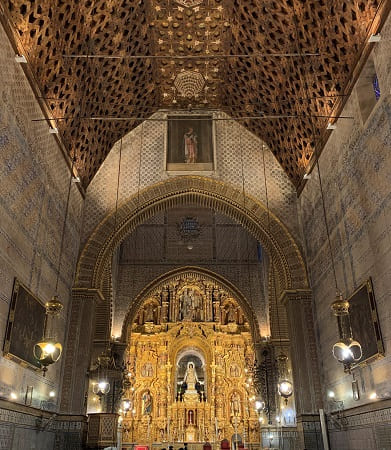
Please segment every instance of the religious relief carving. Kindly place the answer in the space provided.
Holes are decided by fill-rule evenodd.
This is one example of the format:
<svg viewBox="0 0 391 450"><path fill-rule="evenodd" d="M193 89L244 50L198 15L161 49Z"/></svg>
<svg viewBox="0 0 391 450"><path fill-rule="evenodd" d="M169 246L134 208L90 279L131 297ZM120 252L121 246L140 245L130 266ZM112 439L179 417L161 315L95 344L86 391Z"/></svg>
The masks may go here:
<svg viewBox="0 0 391 450"><path fill-rule="evenodd" d="M153 367L151 363L149 362L143 365L141 369L141 376L144 377L152 377L153 375Z"/></svg>
<svg viewBox="0 0 391 450"><path fill-rule="evenodd" d="M186 288L179 294L179 306L178 321L182 320L189 321L193 320L196 321L203 321L204 317L203 304L203 300L201 294L196 290L192 288Z"/></svg>
<svg viewBox="0 0 391 450"><path fill-rule="evenodd" d="M156 318L155 314L157 310L156 306L151 303L148 303L144 308L144 322L151 322L156 323Z"/></svg>
<svg viewBox="0 0 391 450"><path fill-rule="evenodd" d="M224 325L235 324L248 327L248 323L245 319L243 312L238 303L229 293L219 286L204 279L200 279L195 275L190 273L168 282L151 292L137 312L131 330L138 330L142 332L151 333L155 331L156 326L160 326L166 323L185 322L216 322ZM237 329L231 326L229 331L234 334Z"/></svg>
<svg viewBox="0 0 391 450"><path fill-rule="evenodd" d="M230 367L230 372L229 372L231 377L240 377L240 370L238 365L236 364L232 364Z"/></svg>
<svg viewBox="0 0 391 450"><path fill-rule="evenodd" d="M243 319L243 315L240 308L238 304L231 299L226 299L221 308L221 320L222 324L226 325L231 324L243 324L244 320Z"/></svg>

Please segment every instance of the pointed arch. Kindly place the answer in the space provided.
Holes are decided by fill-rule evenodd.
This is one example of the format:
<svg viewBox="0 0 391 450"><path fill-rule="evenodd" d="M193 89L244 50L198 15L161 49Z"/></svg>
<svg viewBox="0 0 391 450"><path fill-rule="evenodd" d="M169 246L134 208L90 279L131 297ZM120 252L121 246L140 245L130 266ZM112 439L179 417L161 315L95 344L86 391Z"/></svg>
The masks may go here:
<svg viewBox="0 0 391 450"><path fill-rule="evenodd" d="M181 176L150 186L121 204L115 221L115 210L105 218L92 233L80 255L76 272L75 287L101 290L106 267L110 262L114 251L126 236L132 232L137 226L159 212L175 207L191 203L210 208L228 216L239 223L251 233L264 247L269 255L273 255L274 264L276 271L276 286L279 293L285 290L308 288L308 280L304 261L298 246L290 233L283 223L259 201L249 196L244 196L242 192L229 184L210 178L195 176Z"/></svg>

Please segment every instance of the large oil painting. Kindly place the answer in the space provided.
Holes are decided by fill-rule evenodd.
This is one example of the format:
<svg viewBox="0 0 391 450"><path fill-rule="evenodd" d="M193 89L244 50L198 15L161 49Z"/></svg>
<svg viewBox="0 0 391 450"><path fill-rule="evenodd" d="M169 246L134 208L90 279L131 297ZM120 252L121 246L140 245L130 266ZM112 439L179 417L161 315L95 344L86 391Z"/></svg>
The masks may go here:
<svg viewBox="0 0 391 450"><path fill-rule="evenodd" d="M40 365L34 357L33 352L34 344L41 340L45 323L45 306L24 286L19 281L15 279L10 308L5 339L4 346L4 356L30 367L39 369Z"/></svg>
<svg viewBox="0 0 391 450"><path fill-rule="evenodd" d="M362 346L363 355L358 364L366 363L383 355L384 353L384 347L379 323L372 282L373 280L369 279L364 283L353 293L349 299L350 309L350 317L353 336Z"/></svg>
<svg viewBox="0 0 391 450"><path fill-rule="evenodd" d="M166 169L169 171L177 171L181 172L194 171L214 171L214 142L213 123L212 116L208 115L176 115L167 117L168 126L167 129L167 160Z"/></svg>

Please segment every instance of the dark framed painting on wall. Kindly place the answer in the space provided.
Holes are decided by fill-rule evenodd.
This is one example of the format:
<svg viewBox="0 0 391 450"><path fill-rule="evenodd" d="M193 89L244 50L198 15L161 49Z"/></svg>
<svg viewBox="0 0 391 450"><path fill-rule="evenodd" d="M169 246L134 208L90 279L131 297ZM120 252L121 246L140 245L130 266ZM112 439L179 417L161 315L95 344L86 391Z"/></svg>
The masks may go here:
<svg viewBox="0 0 391 450"><path fill-rule="evenodd" d="M380 328L373 287L372 280L370 277L369 279L356 289L356 290L348 299L350 306L350 318L353 337L361 344L363 355L358 364L365 364L384 355L384 346Z"/></svg>
<svg viewBox="0 0 391 450"><path fill-rule="evenodd" d="M167 115L167 122L166 153L166 170L180 172L194 172L211 171L215 170L215 161L214 128L212 115Z"/></svg>
<svg viewBox="0 0 391 450"><path fill-rule="evenodd" d="M40 365L34 357L33 353L34 345L42 339L45 323L45 305L15 278L8 319L4 344L4 356L30 368L41 369Z"/></svg>

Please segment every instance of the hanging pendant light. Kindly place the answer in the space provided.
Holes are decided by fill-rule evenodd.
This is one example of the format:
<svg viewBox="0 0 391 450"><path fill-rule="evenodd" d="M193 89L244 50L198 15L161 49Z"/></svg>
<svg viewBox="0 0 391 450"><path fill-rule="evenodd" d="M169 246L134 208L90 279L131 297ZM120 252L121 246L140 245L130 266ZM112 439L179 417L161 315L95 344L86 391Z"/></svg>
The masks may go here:
<svg viewBox="0 0 391 450"><path fill-rule="evenodd" d="M63 308L62 303L58 300L58 296L56 294L52 299L45 304L46 314L43 338L42 340L34 345L33 354L43 369L43 376L45 376L47 371L47 367L60 359L62 352L62 347L61 343L57 342L55 330L55 320L60 314Z"/></svg>
<svg viewBox="0 0 391 450"><path fill-rule="evenodd" d="M280 320L278 305L276 302L277 321L280 345L280 353L277 357L277 364L279 377L277 387L278 394L283 398L286 406L289 398L293 395L293 383L289 380L288 365L288 358L282 350L282 344ZM262 151L263 167L265 190L269 235L271 235L270 210L269 205L268 190L266 173L265 154L265 147L262 143ZM271 248L270 255L270 265L273 278L273 287L275 300L277 303L276 287L274 279L274 262L273 251Z"/></svg>
<svg viewBox="0 0 391 450"><path fill-rule="evenodd" d="M108 344L108 348L98 357L96 362L97 366L97 379L92 384L92 389L93 393L99 397L100 402L102 402L103 397L110 392L110 383L108 380L108 376L107 372L109 367L111 358L110 355L110 344ZM119 203L119 191L121 171L122 151L122 138L120 139L119 152L118 167L117 180L116 193L115 210L114 219L113 234L115 234L117 227L118 201Z"/></svg>
<svg viewBox="0 0 391 450"><path fill-rule="evenodd" d="M62 230L61 240L57 272L55 290L56 294L45 305L45 322L42 340L38 342L34 345L33 352L34 356L41 366L43 371L43 376L45 376L48 369L48 366L56 362L60 359L62 352L62 344L57 339L57 331L56 321L63 309L63 305L58 296L58 288L64 242L66 228L66 224L69 207L71 189L73 177L73 173L75 158L73 158L70 170L70 176L69 180L65 212Z"/></svg>
<svg viewBox="0 0 391 450"><path fill-rule="evenodd" d="M333 347L333 355L338 361L344 365L345 371L349 373L351 370L351 366L362 358L362 348L359 342L353 339L352 335L349 312L349 302L343 299L343 297L341 293L332 304L331 308L334 314L337 318L340 339Z"/></svg>
<svg viewBox="0 0 391 450"><path fill-rule="evenodd" d="M343 297L342 293L338 287L333 251L331 243L330 232L327 218L323 187L319 163L319 156L316 138L316 134L312 114L309 115L313 138L313 155L316 165L319 182L324 221L325 225L335 287L337 298L331 305L331 310L337 318L339 335L339 339L333 346L332 352L334 357L343 364L346 372L350 373L352 364L359 361L362 356L362 351L361 344L353 338L350 322L349 307L349 301ZM303 65L305 64L304 57L300 47L298 38L300 34L297 18L298 16L293 6L294 13L293 16L293 21L295 29L297 52L301 57ZM309 106L311 99L308 90L309 83L305 79L301 81L303 94L303 98L306 99ZM327 129L335 128L335 124L330 122L331 117L329 117ZM310 178L307 172L305 179Z"/></svg>
<svg viewBox="0 0 391 450"><path fill-rule="evenodd" d="M289 381L288 377L287 362L288 358L285 354L281 353L277 358L278 363L279 373L278 392L280 396L284 398L285 404L287 404L289 397L291 397L293 393L293 384Z"/></svg>
<svg viewBox="0 0 391 450"><path fill-rule="evenodd" d="M331 242L330 233L327 219L323 188L319 164L319 158L316 156L316 164L319 181L320 189L323 211L323 215L325 224L334 280L336 292L337 292L336 299L331 305L331 309L333 313L337 318L339 337L339 339L333 346L332 352L337 361L343 364L345 372L350 373L352 364L358 362L362 356L362 348L360 343L353 339L349 311L350 306L348 300L344 298L338 287L334 258Z"/></svg>
<svg viewBox="0 0 391 450"><path fill-rule="evenodd" d="M97 359L97 381L93 382L92 387L93 393L97 395L101 402L103 397L110 392L110 384L107 378L107 372L110 362L110 356L108 355L108 351L104 351Z"/></svg>

